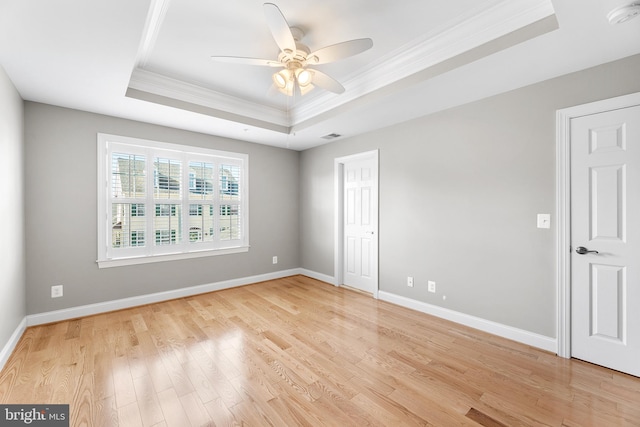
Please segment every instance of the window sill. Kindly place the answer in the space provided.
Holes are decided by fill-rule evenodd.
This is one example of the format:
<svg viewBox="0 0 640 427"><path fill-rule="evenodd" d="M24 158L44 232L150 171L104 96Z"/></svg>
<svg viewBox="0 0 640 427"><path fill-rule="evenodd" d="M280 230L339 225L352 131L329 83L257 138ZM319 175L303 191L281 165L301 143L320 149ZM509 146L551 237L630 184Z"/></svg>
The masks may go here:
<svg viewBox="0 0 640 427"><path fill-rule="evenodd" d="M161 255L139 257L119 258L99 260L96 261L100 269L107 268L134 265L161 262L181 260L232 254L248 252L250 248L247 246L233 248L221 249L184 253L180 253Z"/></svg>

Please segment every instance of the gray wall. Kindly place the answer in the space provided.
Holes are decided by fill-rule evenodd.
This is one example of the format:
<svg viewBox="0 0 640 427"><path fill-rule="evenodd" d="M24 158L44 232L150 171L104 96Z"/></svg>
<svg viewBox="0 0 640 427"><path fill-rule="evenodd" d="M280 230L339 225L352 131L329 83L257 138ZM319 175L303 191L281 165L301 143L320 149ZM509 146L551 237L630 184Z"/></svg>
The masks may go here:
<svg viewBox="0 0 640 427"><path fill-rule="evenodd" d="M24 142L23 101L2 67L0 65L0 223L3 229L0 247L0 350L3 348L26 314L25 291L25 253L24 238L25 232L23 215L24 199L24 164L23 160Z"/></svg>
<svg viewBox="0 0 640 427"><path fill-rule="evenodd" d="M300 267L298 231L299 152L249 143L36 103L25 102L26 224L26 279L27 313L32 314L238 278ZM250 249L248 253L121 267L99 269L97 265L96 184L96 133L107 133L249 154L250 230ZM50 299L50 285L64 284L64 297ZM272 255L278 255L279 264L272 265Z"/></svg>
<svg viewBox="0 0 640 427"><path fill-rule="evenodd" d="M305 151L301 157L301 243L303 268L334 276L333 206L334 202L333 161L336 157L374 149L380 149L379 274L381 290L554 338L556 332L555 241L555 113L557 109L640 91L640 55L547 81L385 129ZM536 229L537 213L552 213L552 229ZM436 280L438 292L430 295L427 290L427 280ZM415 288L406 287L406 276L415 276Z"/></svg>
<svg viewBox="0 0 640 427"><path fill-rule="evenodd" d="M2 159L12 166L1 169L18 185L3 189L1 200L25 202L26 262L23 254L21 215L16 215L19 226L11 231L12 252L1 258L4 266L0 282L6 297L0 300L0 341L13 330L25 313L24 284L26 279L27 314L32 314L300 267L333 276L333 159L337 157L380 148L380 286L382 290L552 337L555 333L555 252L553 231L535 228L536 213L555 213L555 111L560 108L640 91L640 56L636 56L541 83L365 135L337 141L302 153L30 102L25 103L23 120L20 98L4 74L0 78L2 125ZM248 253L98 270L96 260L96 135L100 132L249 153L251 249ZM50 285L64 284L64 298L50 299ZM426 280L435 280L439 288L436 295L426 293ZM22 120L25 124L24 155L24 193L22 189ZM405 285L408 274L416 278L415 288ZM279 256L279 265L271 265L272 255ZM2 206L3 219L9 206Z"/></svg>

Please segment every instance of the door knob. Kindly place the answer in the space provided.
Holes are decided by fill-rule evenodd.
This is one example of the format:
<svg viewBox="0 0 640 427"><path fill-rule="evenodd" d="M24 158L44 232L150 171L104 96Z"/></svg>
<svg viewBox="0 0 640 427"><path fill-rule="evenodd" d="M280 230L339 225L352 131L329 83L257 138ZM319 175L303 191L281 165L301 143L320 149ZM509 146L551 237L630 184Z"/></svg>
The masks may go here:
<svg viewBox="0 0 640 427"><path fill-rule="evenodd" d="M593 253L597 254L600 253L596 250L589 250L586 248L582 246L580 246L576 248L576 253L583 255L589 253Z"/></svg>

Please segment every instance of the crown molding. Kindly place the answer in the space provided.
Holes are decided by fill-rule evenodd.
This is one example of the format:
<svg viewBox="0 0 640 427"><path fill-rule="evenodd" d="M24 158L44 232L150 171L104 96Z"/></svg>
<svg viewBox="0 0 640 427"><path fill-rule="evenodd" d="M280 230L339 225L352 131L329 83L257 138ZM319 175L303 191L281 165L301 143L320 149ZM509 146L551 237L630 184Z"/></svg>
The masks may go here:
<svg viewBox="0 0 640 427"><path fill-rule="evenodd" d="M143 34L136 59L136 68L142 68L147 64L153 48L155 44L170 4L170 0L152 0L147 16L144 29Z"/></svg>
<svg viewBox="0 0 640 427"><path fill-rule="evenodd" d="M219 92L208 89L201 86L169 77L143 69L138 68L133 71L130 79L128 88L169 98L234 114L280 126L289 127L289 119L286 112L275 108L251 102Z"/></svg>
<svg viewBox="0 0 640 427"><path fill-rule="evenodd" d="M551 0L491 0L455 20L451 21L403 46L371 63L368 68L353 74L343 81L346 91L340 98L327 94L317 98L299 107L292 113L294 125L298 124L412 75L531 24L555 14Z"/></svg>
<svg viewBox="0 0 640 427"><path fill-rule="evenodd" d="M207 107L210 115L219 116L215 111L221 111L290 129L359 98L416 74L529 25L555 14L551 0L487 0L471 10L419 37L371 63L366 68L355 71L341 82L347 91L339 97L329 93L321 95L287 111L249 101L146 70L144 66L153 48L169 4L170 0L154 0L149 12L137 59L138 66L134 69L128 88L201 106ZM421 79L433 77L427 73Z"/></svg>

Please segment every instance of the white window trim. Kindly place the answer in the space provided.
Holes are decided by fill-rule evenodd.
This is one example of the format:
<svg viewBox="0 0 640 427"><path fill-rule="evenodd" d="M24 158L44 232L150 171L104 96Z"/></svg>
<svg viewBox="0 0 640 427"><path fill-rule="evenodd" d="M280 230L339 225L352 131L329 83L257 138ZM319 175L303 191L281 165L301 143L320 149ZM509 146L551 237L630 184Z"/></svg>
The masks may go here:
<svg viewBox="0 0 640 427"><path fill-rule="evenodd" d="M249 233L248 184L249 178L248 155L196 147L107 134L97 133L98 210L97 214L98 242L97 261L99 268L103 268L214 256L246 252L249 250ZM183 243L179 245L167 245L154 250L155 234L149 225L146 230L145 235L146 248L127 248L121 251L109 248L111 232L111 181L111 151L113 146L129 146L127 152L134 153L144 153L147 157L147 177L151 173L153 161L152 151L172 151L188 160L183 162L183 171L188 171L188 161L206 159L217 164L236 164L241 166L240 194L241 198L238 204L243 214L241 218L242 239L233 242L216 240L212 243L189 243L189 234L182 233ZM182 196L183 218L189 218L188 204L199 203L195 200L189 200L189 173L183 173L182 180L183 198ZM155 207L145 205L145 214L149 216L155 214ZM214 180L214 191L218 191L218 176ZM222 200L218 200L216 195L215 204L229 204ZM147 194L147 200L153 197Z"/></svg>

